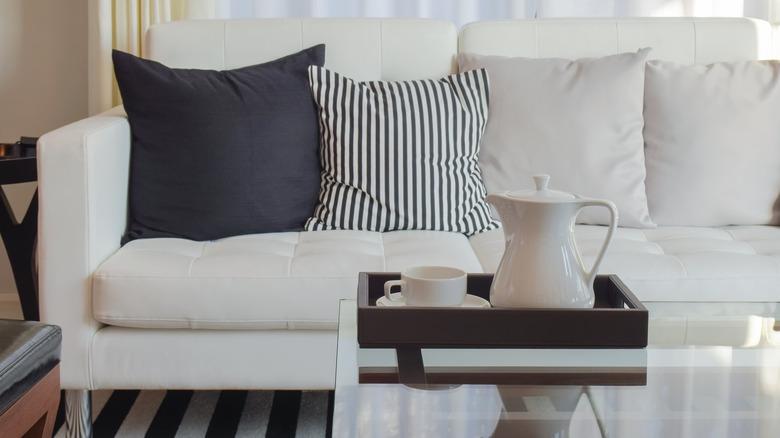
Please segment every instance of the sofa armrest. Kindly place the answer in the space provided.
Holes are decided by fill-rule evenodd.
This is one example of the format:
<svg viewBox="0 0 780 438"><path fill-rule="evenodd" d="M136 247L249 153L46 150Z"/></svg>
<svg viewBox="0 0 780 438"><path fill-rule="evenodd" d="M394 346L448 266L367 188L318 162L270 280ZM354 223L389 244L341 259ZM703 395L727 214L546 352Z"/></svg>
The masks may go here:
<svg viewBox="0 0 780 438"><path fill-rule="evenodd" d="M130 147L130 127L123 109L118 107L104 113L65 126L42 136L38 143L39 230L38 240L39 296L42 321L60 326L63 332L61 377L63 389L91 389L89 354L92 337L101 325L92 317L92 276L97 267L120 247L120 240L126 228Z"/></svg>

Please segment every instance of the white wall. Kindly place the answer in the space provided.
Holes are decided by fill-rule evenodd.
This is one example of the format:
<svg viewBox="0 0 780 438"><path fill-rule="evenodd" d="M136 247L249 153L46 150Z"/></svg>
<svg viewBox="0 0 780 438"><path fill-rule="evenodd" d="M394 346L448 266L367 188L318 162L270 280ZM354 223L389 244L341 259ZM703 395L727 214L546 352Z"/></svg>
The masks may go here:
<svg viewBox="0 0 780 438"><path fill-rule="evenodd" d="M0 0L0 143L13 143L21 136L37 137L58 127L85 117L88 113L87 76L88 0ZM18 217L23 215L35 189L35 182L3 187ZM0 300L3 294L17 294L4 246L0 244Z"/></svg>

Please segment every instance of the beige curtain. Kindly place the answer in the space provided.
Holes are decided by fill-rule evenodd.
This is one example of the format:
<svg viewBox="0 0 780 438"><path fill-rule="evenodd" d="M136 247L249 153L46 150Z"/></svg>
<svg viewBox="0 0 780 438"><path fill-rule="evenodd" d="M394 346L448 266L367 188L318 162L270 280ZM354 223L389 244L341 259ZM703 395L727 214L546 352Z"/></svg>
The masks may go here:
<svg viewBox="0 0 780 438"><path fill-rule="evenodd" d="M89 49L89 114L95 114L111 108L122 102L114 79L111 58L111 50L116 49L143 57L143 37L148 27L154 24L175 20L215 18L216 0L90 0L89 11L90 34Z"/></svg>

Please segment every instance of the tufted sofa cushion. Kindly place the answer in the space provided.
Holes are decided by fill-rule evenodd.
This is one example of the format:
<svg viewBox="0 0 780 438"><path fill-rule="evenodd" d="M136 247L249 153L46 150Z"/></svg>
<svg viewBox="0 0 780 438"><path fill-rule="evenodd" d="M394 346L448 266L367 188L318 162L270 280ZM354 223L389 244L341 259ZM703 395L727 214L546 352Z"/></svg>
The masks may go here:
<svg viewBox="0 0 780 438"><path fill-rule="evenodd" d="M458 233L430 231L402 231L382 233L362 231L328 231L247 235L208 242L197 242L180 239L153 239L134 241L122 248L97 270L94 277L93 304L96 319L110 325L146 328L270 329L335 329L338 315L338 300L356 297L357 272L399 271L409 266L428 264L455 266L470 272L495 272L504 249L503 231L499 229L475 235L469 239ZM655 229L618 229L600 271L604 274L618 274L639 298L646 301L773 301L780 278L780 228L768 226L735 226L719 228L689 227L662 227ZM581 225L576 227L576 238L586 266L591 266L605 235L606 227Z"/></svg>
<svg viewBox="0 0 780 438"><path fill-rule="evenodd" d="M94 275L93 308L96 320L112 325L148 328L272 329L336 329L339 299L356 298L357 273L361 271L399 271L409 266L425 264L455 266L470 272L481 272L482 268L466 237L458 233L423 231L401 231L385 233L358 231L318 231L245 235L207 242L197 242L181 239L141 239L127 244L100 266Z"/></svg>
<svg viewBox="0 0 780 438"><path fill-rule="evenodd" d="M640 229L618 228L599 272L603 274L617 274L642 301L777 301L777 285L780 280L780 228L769 226L733 226L720 228L694 227L661 227L654 229ZM499 229L471 237L471 243L486 272L494 272L499 263L503 246L503 235ZM577 225L575 235L586 267L591 267L606 234L606 227Z"/></svg>

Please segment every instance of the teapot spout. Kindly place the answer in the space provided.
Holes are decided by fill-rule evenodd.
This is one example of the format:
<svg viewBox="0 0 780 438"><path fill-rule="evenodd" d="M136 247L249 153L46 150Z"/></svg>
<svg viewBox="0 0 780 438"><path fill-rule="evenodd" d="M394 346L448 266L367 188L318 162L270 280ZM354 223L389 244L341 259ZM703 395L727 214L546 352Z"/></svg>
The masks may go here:
<svg viewBox="0 0 780 438"><path fill-rule="evenodd" d="M494 207L499 213L506 200L506 196L501 194L493 193L489 193L485 198L485 202L490 205Z"/></svg>
<svg viewBox="0 0 780 438"><path fill-rule="evenodd" d="M507 200L507 196L505 194L495 193L489 193L485 198L485 202L497 208L504 204Z"/></svg>
<svg viewBox="0 0 780 438"><path fill-rule="evenodd" d="M485 202L494 206L495 206L496 202L497 202L497 198L499 198L499 195L493 193L489 193L485 198Z"/></svg>
<svg viewBox="0 0 780 438"><path fill-rule="evenodd" d="M513 212L515 210L514 206L517 201L503 193L490 193L485 198L485 202L492 206L497 213L502 223L507 221L511 222L514 215Z"/></svg>

